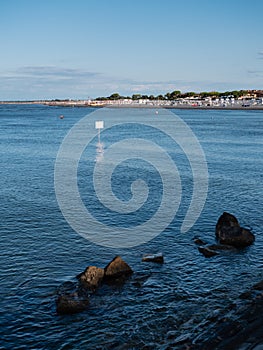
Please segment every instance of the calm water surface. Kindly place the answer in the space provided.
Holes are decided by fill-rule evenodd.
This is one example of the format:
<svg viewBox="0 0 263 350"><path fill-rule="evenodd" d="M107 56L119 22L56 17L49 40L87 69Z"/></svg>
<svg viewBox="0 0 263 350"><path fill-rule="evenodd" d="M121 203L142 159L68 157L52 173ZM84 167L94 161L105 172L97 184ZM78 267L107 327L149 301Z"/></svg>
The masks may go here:
<svg viewBox="0 0 263 350"><path fill-rule="evenodd" d="M192 186L191 173L186 160L179 156L177 160L183 184L183 198L177 217L162 234L146 244L130 249L111 249L96 245L78 235L67 223L59 210L54 191L54 166L57 153L62 140L73 125L94 109L62 108L38 106L0 106L1 199L0 204L1 273L0 324L0 348L9 349L167 349L176 337L189 332L211 312L230 304L242 291L263 278L263 231L263 187L263 111L218 111L180 110L174 111L192 128L203 148L208 162L209 178L209 192L203 212L191 230L185 234L180 234L180 226L191 197ZM69 316L57 316L55 310L55 301L57 289L63 282L72 280L89 265L105 266L116 254L120 254L131 266L135 272L123 287L103 287L91 298L90 307L85 313ZM235 253L224 253L212 259L206 259L199 253L192 237L197 236L210 243L214 243L214 226L222 211L229 211L237 216L241 224L252 229L256 237L255 245ZM154 186L159 183L159 178L146 163L131 162L119 167L113 187L122 199L128 195L127 190L137 174ZM88 205L84 184L87 172L94 163L96 149L91 147L83 157L79 171L79 185L84 202ZM143 253L162 251L165 257L165 265L142 264L141 259ZM154 192L146 210L129 221L149 219L149 214L156 209L152 207L160 202L161 193ZM128 130L116 129L114 134L103 136L106 148L115 137ZM176 157L176 147L164 138L162 146ZM110 224L124 224L125 219L121 216L112 216ZM99 215L102 209L95 200L88 203L94 206L94 215ZM66 117L62 121L57 117L62 114ZM127 113L123 109L124 119Z"/></svg>

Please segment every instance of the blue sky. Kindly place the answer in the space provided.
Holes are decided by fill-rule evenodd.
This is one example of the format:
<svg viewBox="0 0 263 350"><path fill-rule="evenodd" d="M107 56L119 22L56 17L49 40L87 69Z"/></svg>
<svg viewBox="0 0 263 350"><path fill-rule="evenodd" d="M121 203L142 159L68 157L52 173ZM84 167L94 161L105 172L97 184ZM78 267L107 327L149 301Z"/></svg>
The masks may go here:
<svg viewBox="0 0 263 350"><path fill-rule="evenodd" d="M0 0L0 42L1 46L0 61L0 100L55 98L85 98L110 95L115 92L125 95L131 95L135 93L157 94L175 90L187 91L228 90L238 89L263 88L263 0L255 0L251 2L240 0L219 1L197 0L136 0L130 1L108 0L63 0L47 0L43 1L23 0Z"/></svg>

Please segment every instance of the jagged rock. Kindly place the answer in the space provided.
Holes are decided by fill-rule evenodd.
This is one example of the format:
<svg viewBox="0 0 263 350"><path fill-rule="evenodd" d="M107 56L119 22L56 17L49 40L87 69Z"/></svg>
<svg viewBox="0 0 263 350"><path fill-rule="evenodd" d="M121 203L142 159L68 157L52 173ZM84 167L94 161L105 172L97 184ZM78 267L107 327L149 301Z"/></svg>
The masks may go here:
<svg viewBox="0 0 263 350"><path fill-rule="evenodd" d="M88 308L89 302L88 298L82 299L80 299L77 293L73 293L75 294L65 295L59 295L56 301L56 310L58 314L73 314L81 312Z"/></svg>
<svg viewBox="0 0 263 350"><path fill-rule="evenodd" d="M147 254L143 256L142 261L145 262L149 262L162 263L164 262L164 258L162 253L159 253L155 254Z"/></svg>
<svg viewBox="0 0 263 350"><path fill-rule="evenodd" d="M199 246L201 247L198 247L199 252L203 254L206 257L211 257L219 254L214 250L212 250L207 247Z"/></svg>
<svg viewBox="0 0 263 350"><path fill-rule="evenodd" d="M219 218L216 225L216 236L218 239L220 238L221 230L224 227L240 227L240 226L236 217L230 213L224 212L223 213Z"/></svg>
<svg viewBox="0 0 263 350"><path fill-rule="evenodd" d="M216 237L220 244L224 244L233 246L238 248L245 247L251 245L255 241L255 237L251 231L240 226L237 219L234 215L224 212L220 217L216 225Z"/></svg>
<svg viewBox="0 0 263 350"><path fill-rule="evenodd" d="M111 281L124 279L133 273L132 269L130 267L120 256L117 256L105 267L104 272L104 280L107 281Z"/></svg>
<svg viewBox="0 0 263 350"><path fill-rule="evenodd" d="M77 277L80 281L81 282L90 289L93 290L97 289L101 283L104 277L104 269L96 267L97 266L88 266L83 273L79 274Z"/></svg>

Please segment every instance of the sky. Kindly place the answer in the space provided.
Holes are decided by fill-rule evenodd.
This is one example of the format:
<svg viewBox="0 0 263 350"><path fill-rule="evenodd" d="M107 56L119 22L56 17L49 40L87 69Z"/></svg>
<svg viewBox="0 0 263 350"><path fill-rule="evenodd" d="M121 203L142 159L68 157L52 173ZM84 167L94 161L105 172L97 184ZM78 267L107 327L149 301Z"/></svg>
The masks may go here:
<svg viewBox="0 0 263 350"><path fill-rule="evenodd" d="M121 95L144 94L164 94L175 90L188 91L219 91L249 89L263 89L263 0L256 0L249 2L242 0L190 0L186 1L178 0L49 0L42 1L30 0L0 0L0 100L22 100L66 98L79 99L86 99L110 95L116 92Z"/></svg>

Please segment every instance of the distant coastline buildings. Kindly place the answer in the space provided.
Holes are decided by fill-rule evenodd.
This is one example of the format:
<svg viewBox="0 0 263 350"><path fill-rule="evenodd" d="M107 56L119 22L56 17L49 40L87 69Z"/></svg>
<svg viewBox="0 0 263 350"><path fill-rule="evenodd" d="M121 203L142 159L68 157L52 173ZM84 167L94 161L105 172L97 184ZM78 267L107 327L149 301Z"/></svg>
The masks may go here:
<svg viewBox="0 0 263 350"><path fill-rule="evenodd" d="M62 101L58 100L44 102L45 104L52 105L81 106L103 107L107 106L116 107L152 107L175 108L188 108L192 107L207 108L223 108L262 107L263 109L263 90L239 90L241 91L213 92L206 92L198 93L192 92L182 93L179 91L174 91L165 95L151 96L137 94L130 97L125 97L115 93L107 97L101 97L91 100L66 100Z"/></svg>
<svg viewBox="0 0 263 350"><path fill-rule="evenodd" d="M24 104L28 103L35 104L42 104L52 106L85 107L104 107L108 106L115 107L144 107L183 108L244 108L263 108L263 90L234 90L236 91L218 92L204 92L198 93L192 92L182 93L179 91L175 91L161 95L156 96L150 95L151 96L136 94L131 97L120 96L117 92L107 97L99 97L95 99L81 100L75 100L67 99L63 100L59 99L51 100L25 101L6 101L0 102L0 104L12 104L19 103Z"/></svg>

